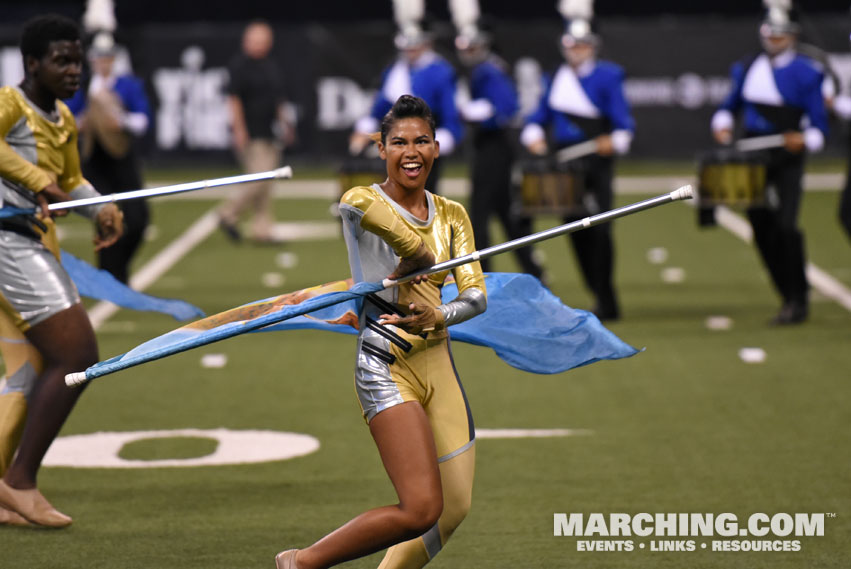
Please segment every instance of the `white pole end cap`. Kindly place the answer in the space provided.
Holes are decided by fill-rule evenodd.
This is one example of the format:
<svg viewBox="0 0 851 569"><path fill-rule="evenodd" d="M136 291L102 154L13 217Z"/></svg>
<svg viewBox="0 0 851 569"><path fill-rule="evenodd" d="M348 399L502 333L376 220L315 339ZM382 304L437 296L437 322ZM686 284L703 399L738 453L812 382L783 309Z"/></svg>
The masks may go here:
<svg viewBox="0 0 851 569"><path fill-rule="evenodd" d="M672 200L679 200L690 199L694 197L694 193L692 185L687 184L671 192L670 196Z"/></svg>
<svg viewBox="0 0 851 569"><path fill-rule="evenodd" d="M68 387L75 387L85 383L86 379L86 375L85 371L81 372L76 372L65 375L65 382Z"/></svg>

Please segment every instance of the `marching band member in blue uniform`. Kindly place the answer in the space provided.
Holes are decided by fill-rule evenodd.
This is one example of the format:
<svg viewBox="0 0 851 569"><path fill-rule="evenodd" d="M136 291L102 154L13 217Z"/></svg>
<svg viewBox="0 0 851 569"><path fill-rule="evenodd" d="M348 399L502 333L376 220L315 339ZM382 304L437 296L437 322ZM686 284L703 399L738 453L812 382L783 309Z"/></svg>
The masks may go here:
<svg viewBox="0 0 851 569"><path fill-rule="evenodd" d="M413 18L400 18L399 13L409 10L408 3L415 5L420 3L407 0L403 2L394 2L397 12L397 19L401 25L395 40L395 44L400 53L399 58L382 73L381 82L369 115L358 120L350 140L350 154L359 155L370 142L369 136L377 131L381 120L400 96L408 94L422 98L431 108L437 123L436 138L440 145L442 156L449 156L463 135L463 126L455 104L456 74L451 64L433 50L432 34L423 28L418 20L422 18L422 13L419 9ZM427 184L429 191L437 194L440 162L436 162Z"/></svg>
<svg viewBox="0 0 851 569"><path fill-rule="evenodd" d="M470 82L471 99L459 108L461 115L472 127L473 154L471 168L471 219L476 243L479 248L488 248L491 243L489 225L492 213L498 217L509 239L513 240L531 233L531 222L528 218L522 219L512 213L512 166L514 154L508 132L510 124L519 108L516 89L508 73L508 65L490 50L490 35L477 29L473 32L461 33L455 40L461 62L471 69ZM533 259L531 246L514 251L523 271L538 278L543 278L543 270ZM490 261L486 259L481 261L484 272L490 271Z"/></svg>
<svg viewBox="0 0 851 569"><path fill-rule="evenodd" d="M840 194L840 200L838 214L839 221L847 236L851 239L851 156L847 157L845 182ZM842 117L846 121L851 120L851 98L846 95L836 101L836 103L843 102L841 107L837 104L834 105L834 110L838 116ZM846 140L847 147L846 152L851 154L851 142Z"/></svg>
<svg viewBox="0 0 851 569"><path fill-rule="evenodd" d="M735 64L732 69L733 89L711 120L715 140L722 144L732 143L735 114L740 114L745 138L783 133L784 147L769 150L767 170L768 198L766 205L748 208L747 214L754 231L754 240L775 286L783 299L783 306L771 323L782 325L800 323L808 318L808 284L805 273L805 257L804 238L797 221L802 196L802 182L806 152L817 152L822 149L827 131L827 117L822 91L824 72L821 64L795 51L799 27L789 12L781 8L770 8L759 30L763 51L754 59Z"/></svg>
<svg viewBox="0 0 851 569"><path fill-rule="evenodd" d="M596 60L596 54L600 41L599 36L591 29L590 12L584 17L576 17L569 21L561 42L566 62L561 65L547 86L536 111L526 119L526 124L521 133L521 142L532 154L543 155L548 151L546 127L551 127L551 139L558 149L594 139L597 143L596 153L581 159L586 193L584 203L590 215L611 209L613 196L612 185L615 155L622 155L628 152L634 134L634 122L623 92L624 71L613 63ZM613 284L614 254L610 223L571 233L570 237L586 283L597 300L593 312L602 320L614 320L620 318L620 310ZM566 217L565 222L573 221L579 217Z"/></svg>
<svg viewBox="0 0 851 569"><path fill-rule="evenodd" d="M851 155L847 156L845 182L840 194L840 200L838 214L839 221L849 239L851 239ZM847 95L839 95L833 103L833 110L836 115L847 121L851 120L851 98ZM851 154L851 141L846 139L846 153Z"/></svg>
<svg viewBox="0 0 851 569"><path fill-rule="evenodd" d="M846 123L851 122L851 96L842 90L839 78L826 66L827 75L823 89L827 109L832 112L835 116ZM851 140L847 134L845 141L847 157L845 182L840 194L838 217L839 221L847 236L851 239Z"/></svg>
<svg viewBox="0 0 851 569"><path fill-rule="evenodd" d="M119 47L110 33L102 32L95 36L89 52L91 75L88 86L79 90L66 103L77 119L78 129L81 136L81 155L83 174L101 193L110 194L143 188L139 144L147 132L152 121L150 106L142 81L127 70L123 72L118 63ZM126 285L129 279L131 261L142 244L145 231L149 223L150 213L146 200L126 200L120 206L124 216L125 232L115 244L98 252L99 266Z"/></svg>

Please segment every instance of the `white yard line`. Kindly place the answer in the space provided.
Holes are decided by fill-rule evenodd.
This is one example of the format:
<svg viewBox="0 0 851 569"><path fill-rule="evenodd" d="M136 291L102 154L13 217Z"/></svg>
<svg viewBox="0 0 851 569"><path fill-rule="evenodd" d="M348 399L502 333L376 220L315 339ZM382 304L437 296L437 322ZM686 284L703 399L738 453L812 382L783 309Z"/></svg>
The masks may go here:
<svg viewBox="0 0 851 569"><path fill-rule="evenodd" d="M593 431L584 429L496 429L476 428L476 439L505 439L528 438L546 438L557 437L584 436L593 434Z"/></svg>
<svg viewBox="0 0 851 569"><path fill-rule="evenodd" d="M166 247L139 270L130 280L130 287L138 291L143 291L157 280L171 268L182 258L205 239L217 228L218 216L214 209L204 214L181 235ZM101 300L89 312L90 319L94 328L97 329L121 308L112 303Z"/></svg>
<svg viewBox="0 0 851 569"><path fill-rule="evenodd" d="M300 240L309 240L342 239L342 231L340 221L320 221L303 221L281 222L276 223L272 229L272 236L285 242L290 242Z"/></svg>
<svg viewBox="0 0 851 569"><path fill-rule="evenodd" d="M840 282L812 262L808 262L806 268L807 279L813 287L826 297L835 301L847 310L851 311L851 291ZM718 224L747 243L751 243L753 238L751 226L746 219L724 206L718 206L716 210L716 220Z"/></svg>
<svg viewBox="0 0 851 569"><path fill-rule="evenodd" d="M834 300L848 311L851 311L851 291L835 278L817 266L812 263L807 263L806 270L807 279L819 292L825 296Z"/></svg>

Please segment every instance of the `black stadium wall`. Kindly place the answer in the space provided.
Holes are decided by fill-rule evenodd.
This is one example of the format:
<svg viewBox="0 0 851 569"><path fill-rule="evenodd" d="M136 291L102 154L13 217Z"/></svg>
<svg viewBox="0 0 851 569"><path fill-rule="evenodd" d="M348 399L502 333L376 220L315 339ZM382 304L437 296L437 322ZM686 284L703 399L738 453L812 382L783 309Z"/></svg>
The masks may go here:
<svg viewBox="0 0 851 569"><path fill-rule="evenodd" d="M631 155L649 159L687 159L712 146L708 123L714 110L728 92L730 64L759 50L757 33L758 21L750 17L727 18L708 15L649 18L611 17L599 23L603 42L600 57L619 63L627 71L626 93L638 125ZM238 51L243 24L215 23L147 24L125 28L119 38L130 51L134 70L145 79L155 110L155 127L148 145L147 157L154 163L206 160L231 160L225 96L228 59ZM273 24L277 36L274 52L288 79L289 96L298 117L298 143L289 153L314 162L343 158L353 121L367 111L382 70L393 58L392 38L396 28L389 20L360 22L355 27L341 23ZM540 93L542 74L553 71L560 61L557 43L562 27L554 20L496 21L494 29L498 49L512 67L524 112L530 111ZM804 29L804 40L825 50L846 92L851 84L851 58L848 13L810 15ZM16 48L18 28L0 26L0 83L13 84L20 80L20 56ZM452 28L445 22L436 26L438 51L454 62ZM847 136L845 126L833 120L827 154L842 154ZM458 66L462 86L465 77Z"/></svg>

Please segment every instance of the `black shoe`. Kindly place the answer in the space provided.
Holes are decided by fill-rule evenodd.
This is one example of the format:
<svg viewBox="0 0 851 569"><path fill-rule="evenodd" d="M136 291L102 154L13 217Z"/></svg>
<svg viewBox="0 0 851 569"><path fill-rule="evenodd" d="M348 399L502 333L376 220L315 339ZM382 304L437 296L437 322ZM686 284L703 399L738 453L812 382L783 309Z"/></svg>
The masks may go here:
<svg viewBox="0 0 851 569"><path fill-rule="evenodd" d="M596 302L592 312L601 321L615 321L620 319L620 315L619 304L616 296L613 290L609 289L601 293L595 294Z"/></svg>
<svg viewBox="0 0 851 569"><path fill-rule="evenodd" d="M219 227L222 231L232 242L236 243L240 243L242 240L242 235L241 233L235 224L228 223L223 219L219 219Z"/></svg>
<svg viewBox="0 0 851 569"><path fill-rule="evenodd" d="M803 323L808 317L808 308L807 304L799 302L790 302L785 302L779 312L770 323L773 325L790 325Z"/></svg>

